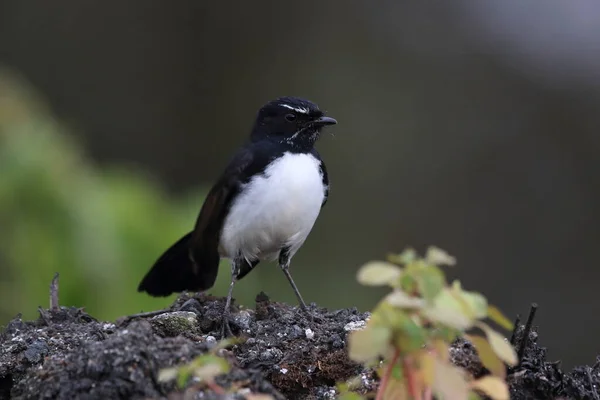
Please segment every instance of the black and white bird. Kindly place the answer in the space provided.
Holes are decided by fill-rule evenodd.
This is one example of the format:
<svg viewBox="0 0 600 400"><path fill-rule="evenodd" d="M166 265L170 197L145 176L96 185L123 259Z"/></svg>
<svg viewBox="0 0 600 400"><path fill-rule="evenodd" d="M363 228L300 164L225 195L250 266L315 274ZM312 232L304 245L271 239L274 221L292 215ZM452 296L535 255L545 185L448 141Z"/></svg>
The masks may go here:
<svg viewBox="0 0 600 400"><path fill-rule="evenodd" d="M328 197L329 181L325 165L314 147L324 126L336 124L336 120L325 115L314 102L294 97L282 97L266 104L260 109L248 140L235 155L207 196L199 214L193 231L187 234L164 252L140 283L137 291L144 291L153 296L167 296L175 292L207 290L213 286L217 276L220 258L231 259L231 280L223 317L223 335L232 335L229 325L230 305L235 282L245 276L261 261L277 261L293 289L302 309L306 311L307 307L289 271L291 259L304 243Z"/></svg>

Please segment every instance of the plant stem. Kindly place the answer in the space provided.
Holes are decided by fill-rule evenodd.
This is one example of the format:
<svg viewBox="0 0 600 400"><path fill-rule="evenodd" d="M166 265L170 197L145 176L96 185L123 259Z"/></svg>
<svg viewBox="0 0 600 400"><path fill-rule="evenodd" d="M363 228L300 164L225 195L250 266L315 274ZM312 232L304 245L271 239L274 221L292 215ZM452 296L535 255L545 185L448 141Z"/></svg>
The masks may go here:
<svg viewBox="0 0 600 400"><path fill-rule="evenodd" d="M389 363L381 380L376 397L376 400L383 400L385 391L387 387L394 365L398 359L400 354L400 350L396 348L394 352L393 356Z"/></svg>
<svg viewBox="0 0 600 400"><path fill-rule="evenodd" d="M408 358L404 358L403 362L403 366L404 374L407 384L407 389L409 394L413 399L417 400L421 398L421 394L417 390L414 379L414 375L410 364L410 360Z"/></svg>

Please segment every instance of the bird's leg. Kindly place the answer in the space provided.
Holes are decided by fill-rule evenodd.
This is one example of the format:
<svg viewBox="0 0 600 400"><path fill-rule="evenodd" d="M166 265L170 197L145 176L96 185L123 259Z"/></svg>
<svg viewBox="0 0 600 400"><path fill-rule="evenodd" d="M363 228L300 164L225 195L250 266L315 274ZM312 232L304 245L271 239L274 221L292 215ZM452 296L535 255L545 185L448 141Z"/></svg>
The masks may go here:
<svg viewBox="0 0 600 400"><path fill-rule="evenodd" d="M240 269L240 262L238 258L234 258L231 263L231 280L222 318L221 337L223 340L227 337L233 336L230 325L229 326L231 312L230 308L232 299L233 289L239 273Z"/></svg>
<svg viewBox="0 0 600 400"><path fill-rule="evenodd" d="M282 249L279 256L279 264L284 274L288 280L297 298L301 308L307 315L312 321L313 318L312 314L309 311L293 279L289 270L290 262L291 258L289 256L289 248L287 247Z"/></svg>

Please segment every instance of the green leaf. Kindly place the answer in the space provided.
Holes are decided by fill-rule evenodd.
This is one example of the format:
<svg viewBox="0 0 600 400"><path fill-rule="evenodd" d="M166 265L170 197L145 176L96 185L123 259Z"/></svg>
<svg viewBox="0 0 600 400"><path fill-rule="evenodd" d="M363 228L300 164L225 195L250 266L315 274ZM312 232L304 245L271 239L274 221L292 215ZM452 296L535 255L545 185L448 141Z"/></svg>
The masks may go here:
<svg viewBox="0 0 600 400"><path fill-rule="evenodd" d="M474 320L471 315L468 314L462 302L453 294L452 290L448 288L444 288L434 300L432 305L423 309L422 315L429 320L435 323L439 323L448 327L463 331L473 326Z"/></svg>
<svg viewBox="0 0 600 400"><path fill-rule="evenodd" d="M407 248L400 254L392 254L388 256L388 261L397 264L401 265L405 265L409 264L413 262L417 259L417 252L411 248Z"/></svg>
<svg viewBox="0 0 600 400"><path fill-rule="evenodd" d="M425 265L412 272L412 275L417 282L419 291L423 298L429 302L433 301L436 296L441 292L446 285L446 281L445 276L441 269L436 266Z"/></svg>
<svg viewBox="0 0 600 400"><path fill-rule="evenodd" d="M471 382L471 387L478 390L482 392L493 400L509 400L510 397L508 387L505 381L497 377L491 376L486 376L482 378Z"/></svg>
<svg viewBox="0 0 600 400"><path fill-rule="evenodd" d="M395 363L397 364L392 367L391 375L392 377L393 378L397 380L402 380L404 379L404 375L403 368L401 364L402 363Z"/></svg>
<svg viewBox="0 0 600 400"><path fill-rule="evenodd" d="M480 396L476 393L474 392L470 392L468 396L468 400L482 400Z"/></svg>
<svg viewBox="0 0 600 400"><path fill-rule="evenodd" d="M477 351L479 357L484 367L490 371L492 375L504 378L506 375L506 368L503 362L496 354L487 340L481 336L477 336L467 335L466 338L468 340L474 345Z"/></svg>
<svg viewBox="0 0 600 400"><path fill-rule="evenodd" d="M503 314L498 308L492 305L488 305L487 313L489 318L502 327L508 330L513 330L514 328L513 323L505 316Z"/></svg>
<svg viewBox="0 0 600 400"><path fill-rule="evenodd" d="M407 274L402 274L399 280L399 285L401 290L405 291L407 293L414 293L417 289L417 282L415 278L411 275Z"/></svg>
<svg viewBox="0 0 600 400"><path fill-rule="evenodd" d="M349 338L349 357L356 362L368 362L384 354L388 347L391 336L391 329L385 326L369 323L365 329L351 332Z"/></svg>
<svg viewBox="0 0 600 400"><path fill-rule="evenodd" d="M396 347L401 349L404 354L418 350L422 348L426 342L427 336L427 331L421 326L416 323L410 316L405 314L401 320L399 325L395 327L398 333L395 336L394 340Z"/></svg>
<svg viewBox="0 0 600 400"><path fill-rule="evenodd" d="M425 258L426 262L435 265L445 265L452 266L456 264L456 259L443 250L439 248L433 246L428 248Z"/></svg>
<svg viewBox="0 0 600 400"><path fill-rule="evenodd" d="M357 279L359 283L369 286L377 286L392 285L401 276L401 271L399 267L391 263L380 261L374 261L366 264L360 268L357 274Z"/></svg>
<svg viewBox="0 0 600 400"><path fill-rule="evenodd" d="M494 351L497 356L508 365L512 366L516 365L518 361L516 353L514 349L510 343L501 335L495 331L485 323L480 322L476 325L484 331L487 337L489 343L491 347Z"/></svg>
<svg viewBox="0 0 600 400"><path fill-rule="evenodd" d="M179 370L179 373L177 377L177 387L181 389L182 388L184 388L190 377L192 373L190 369L184 367Z"/></svg>
<svg viewBox="0 0 600 400"><path fill-rule="evenodd" d="M344 393L337 397L338 400L362 400L366 399L362 396L354 392L346 392L348 393Z"/></svg>
<svg viewBox="0 0 600 400"><path fill-rule="evenodd" d="M461 286L460 282L457 280L453 282L451 293L462 305L464 309L470 317L479 319L487 317L487 301L485 297L478 293L474 292L464 291Z"/></svg>

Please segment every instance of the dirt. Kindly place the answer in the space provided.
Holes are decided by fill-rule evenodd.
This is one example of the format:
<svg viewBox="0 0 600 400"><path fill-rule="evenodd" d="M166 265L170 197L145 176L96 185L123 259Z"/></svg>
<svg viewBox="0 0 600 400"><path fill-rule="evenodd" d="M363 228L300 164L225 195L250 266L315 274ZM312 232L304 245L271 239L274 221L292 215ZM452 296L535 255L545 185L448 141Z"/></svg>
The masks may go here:
<svg viewBox="0 0 600 400"><path fill-rule="evenodd" d="M270 301L262 292L257 296L254 310L234 307L233 333L241 340L230 348L218 352L233 366L228 373L219 377L211 387L193 380L180 390L174 382L158 382L158 374L161 369L182 364L212 350L219 336L219 322L225 299L204 295L181 295L166 312L153 317L124 318L113 323L98 321L81 309L60 307L52 310L40 310L40 317L35 321L24 321L18 316L8 324L0 335L0 399L243 399L252 394L267 394L276 399L334 399L337 395L335 384L359 376L358 392L367 393L377 390L377 374L349 360L346 351L348 333L364 325L370 314L353 309L329 311L312 304L310 308L311 319L296 307ZM546 350L537 344L538 334L534 329L529 335L529 340L521 365L510 372L508 379L512 399L584 399L599 400L600 374L600 360L592 367L579 367L568 373L562 372L558 364L546 361ZM451 347L451 359L477 377L486 374L472 345L460 340ZM516 333L516 343L519 347L524 328L520 326Z"/></svg>

